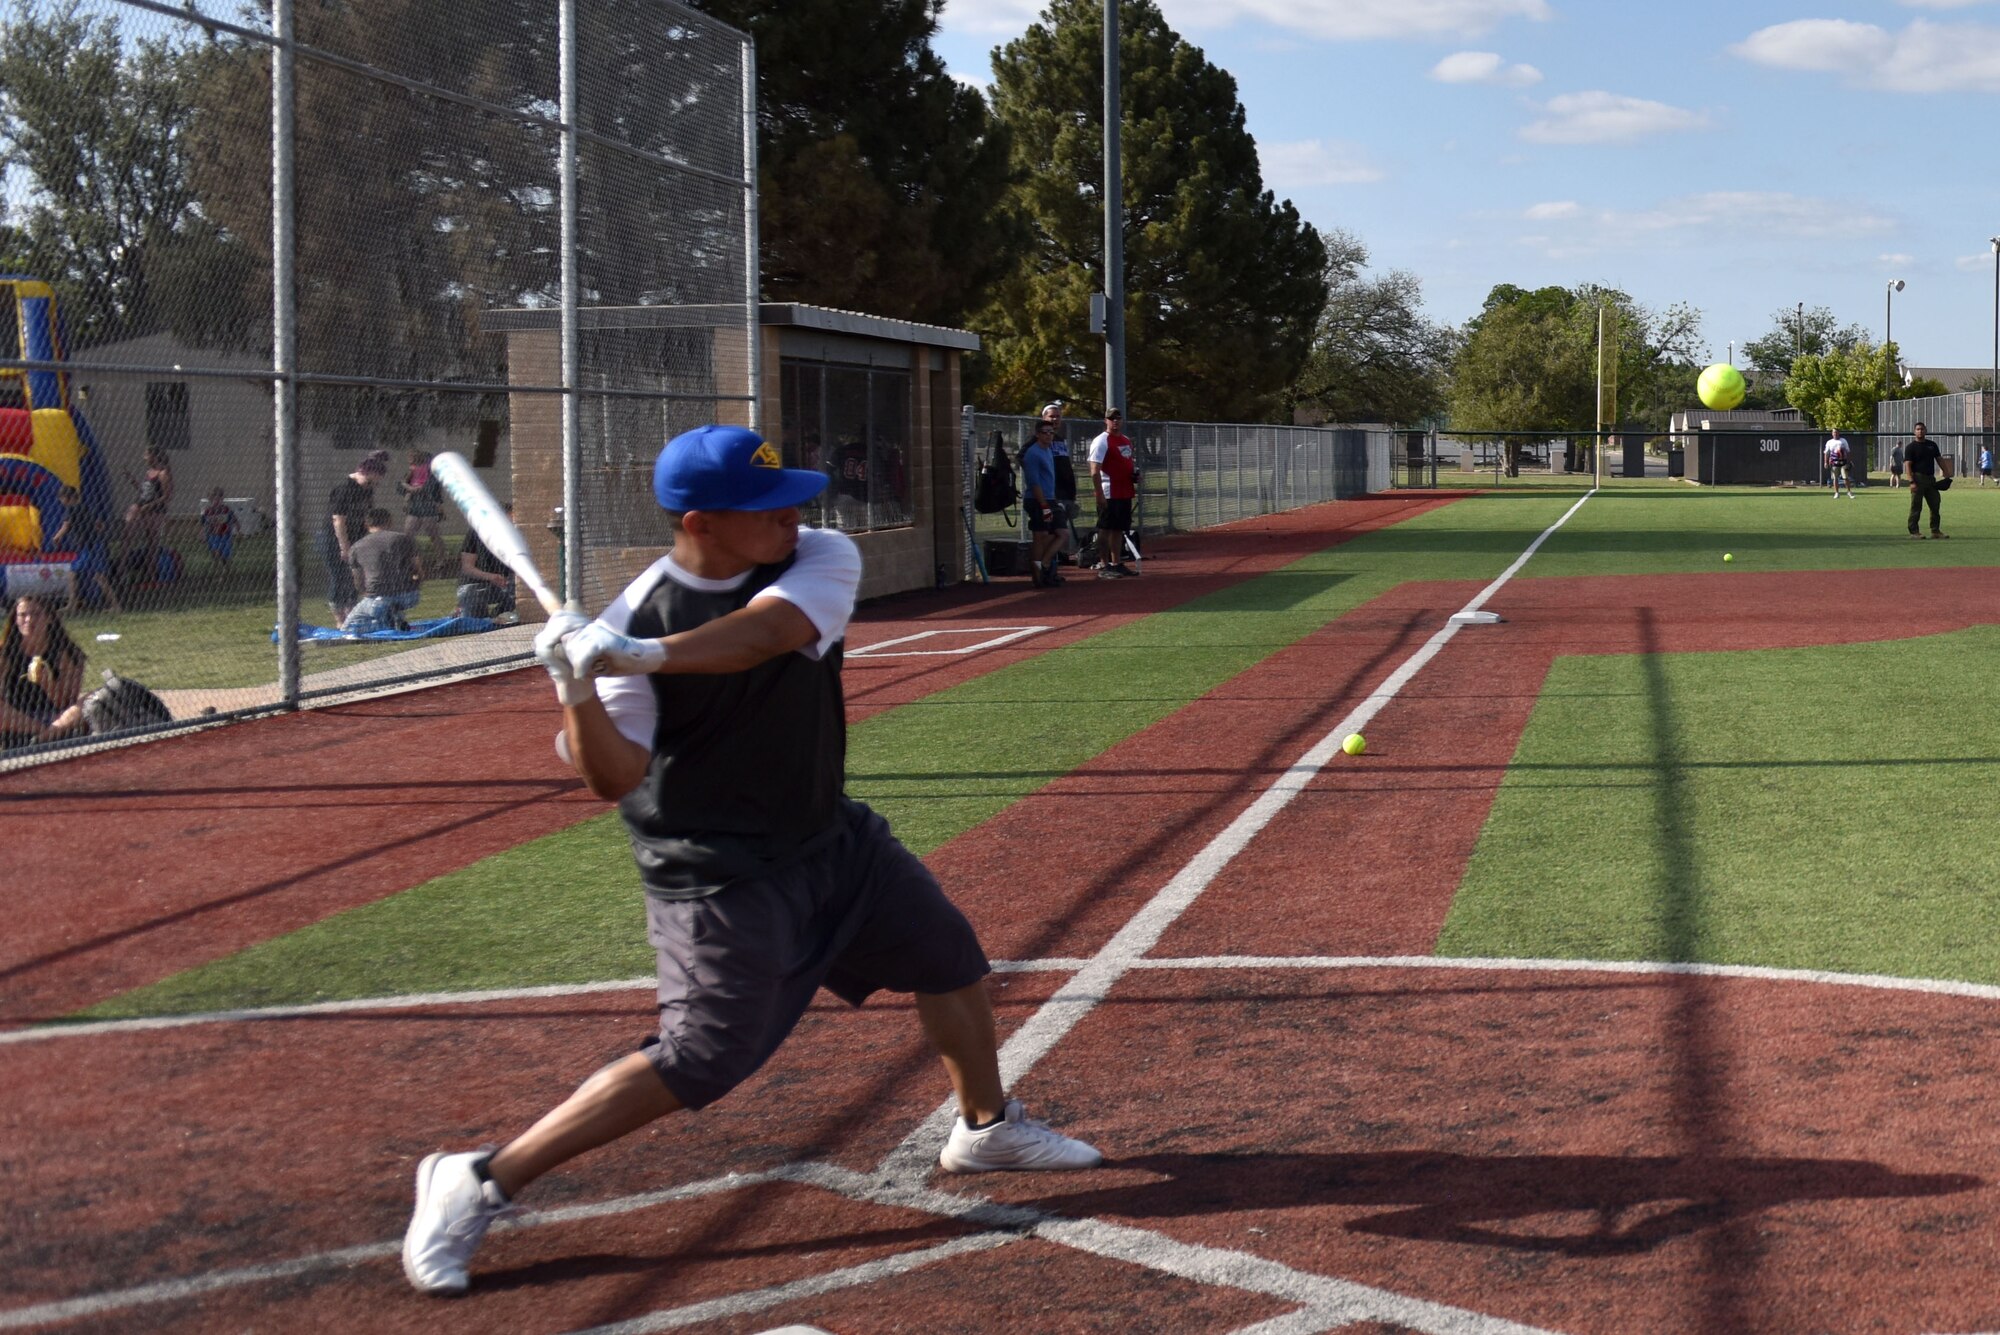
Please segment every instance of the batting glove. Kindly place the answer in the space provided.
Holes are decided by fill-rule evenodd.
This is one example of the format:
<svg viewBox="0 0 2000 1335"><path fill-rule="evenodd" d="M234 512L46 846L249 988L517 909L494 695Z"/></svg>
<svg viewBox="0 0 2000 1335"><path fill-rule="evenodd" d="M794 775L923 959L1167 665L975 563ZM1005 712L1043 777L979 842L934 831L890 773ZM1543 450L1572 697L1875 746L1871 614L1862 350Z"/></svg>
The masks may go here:
<svg viewBox="0 0 2000 1335"><path fill-rule="evenodd" d="M565 642L564 647L572 672L577 678L586 680L594 677L650 674L665 663L668 656L666 646L659 640L634 638L617 632L600 622L593 622Z"/></svg>
<svg viewBox="0 0 2000 1335"><path fill-rule="evenodd" d="M551 677L559 702L566 708L578 706L595 697L595 689L588 681L580 679L573 670L564 643L592 624L589 618L580 613L564 611L553 615L534 639L535 656Z"/></svg>

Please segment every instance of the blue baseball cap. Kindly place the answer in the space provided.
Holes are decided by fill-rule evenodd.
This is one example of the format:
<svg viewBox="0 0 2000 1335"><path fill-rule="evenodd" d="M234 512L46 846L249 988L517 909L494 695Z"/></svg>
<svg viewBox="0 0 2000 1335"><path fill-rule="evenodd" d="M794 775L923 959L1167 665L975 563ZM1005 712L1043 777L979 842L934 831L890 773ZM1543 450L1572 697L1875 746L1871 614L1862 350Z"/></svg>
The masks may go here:
<svg viewBox="0 0 2000 1335"><path fill-rule="evenodd" d="M655 496L662 508L671 511L767 511L803 504L825 488L829 477L818 471L783 468L779 451L754 431L738 426L708 425L689 430L667 442L656 461L653 478Z"/></svg>

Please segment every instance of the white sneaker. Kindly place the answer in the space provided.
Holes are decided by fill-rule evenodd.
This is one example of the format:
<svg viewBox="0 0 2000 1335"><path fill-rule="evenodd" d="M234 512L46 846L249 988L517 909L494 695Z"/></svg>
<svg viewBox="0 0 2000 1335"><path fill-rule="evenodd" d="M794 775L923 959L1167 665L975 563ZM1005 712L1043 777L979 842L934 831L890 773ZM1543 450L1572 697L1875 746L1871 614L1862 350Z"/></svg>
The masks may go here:
<svg viewBox="0 0 2000 1335"><path fill-rule="evenodd" d="M502 1215L513 1211L496 1184L479 1178L473 1165L492 1157L488 1151L453 1154L434 1153L423 1159L416 1172L416 1204L402 1250L403 1268L410 1283L421 1292L444 1295L464 1293L468 1287L467 1263L490 1225Z"/></svg>
<svg viewBox="0 0 2000 1335"><path fill-rule="evenodd" d="M1086 1169L1101 1165L1104 1157L1092 1146L1054 1131L1041 1122L1027 1117L1021 1101L1010 1099L1005 1103L1003 1120L975 1132L961 1116L954 1120L953 1130L939 1157L940 1166L951 1173L968 1173L1013 1170L1025 1171Z"/></svg>

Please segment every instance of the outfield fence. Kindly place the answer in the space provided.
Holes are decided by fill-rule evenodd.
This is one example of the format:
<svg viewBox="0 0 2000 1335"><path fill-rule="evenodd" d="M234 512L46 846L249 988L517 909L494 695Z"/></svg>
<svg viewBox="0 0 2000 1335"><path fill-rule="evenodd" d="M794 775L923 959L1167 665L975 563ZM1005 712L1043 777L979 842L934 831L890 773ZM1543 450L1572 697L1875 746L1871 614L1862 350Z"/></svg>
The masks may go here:
<svg viewBox="0 0 2000 1335"><path fill-rule="evenodd" d="M1321 427L1130 420L1123 429L1134 443L1138 474L1133 523L1142 535L1187 531L1393 488L1396 434L1384 426ZM973 539L963 576L977 578L983 562L1014 572L1018 555L1007 549L1028 539L1017 505L1012 513L980 514L972 506L979 473L999 443L1018 472L1019 455L1039 419L1033 416L978 413L967 406L962 415L964 522ZM1083 501L1068 508L1080 539L1094 520L1088 477L1089 444L1104 429L1101 421L1077 418L1063 421L1061 433Z"/></svg>
<svg viewBox="0 0 2000 1335"><path fill-rule="evenodd" d="M599 607L669 542L649 481L659 442L702 421L758 423L754 58L747 37L686 6L662 0L297 4L295 0L81 0L73 6L22 5L0 19L11 78L0 90L0 271L0 493L0 571L10 608L22 593L47 596L86 657L86 688L107 669L152 688L179 722L279 708L513 661L528 652L534 601L514 611L504 576L467 570L463 520L428 481L427 456L459 451L505 500L567 595ZM340 630L357 598L347 557L374 508L416 543L411 582ZM14 746L0 768L78 742ZM20 715L0 728L23 740Z"/></svg>

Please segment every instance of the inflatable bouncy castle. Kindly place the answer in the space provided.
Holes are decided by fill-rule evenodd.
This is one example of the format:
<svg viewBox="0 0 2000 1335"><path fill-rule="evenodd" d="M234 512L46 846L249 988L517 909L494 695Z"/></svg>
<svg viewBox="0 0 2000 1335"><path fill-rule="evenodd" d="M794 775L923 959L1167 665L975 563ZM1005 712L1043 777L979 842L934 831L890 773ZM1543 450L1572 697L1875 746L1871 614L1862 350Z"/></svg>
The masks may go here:
<svg viewBox="0 0 2000 1335"><path fill-rule="evenodd" d="M76 587L75 573L107 571L109 555L100 536L86 545L59 541L78 531L109 535L114 504L106 459L72 394L69 372L44 366L36 369L0 368L0 597L8 601L29 593L65 595ZM45 284L24 276L0 274L0 350L24 362L57 363L66 360L67 346L54 292ZM66 491L97 520L93 524L71 524Z"/></svg>

